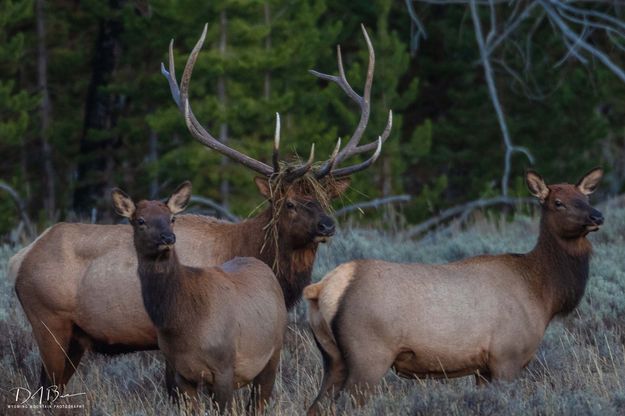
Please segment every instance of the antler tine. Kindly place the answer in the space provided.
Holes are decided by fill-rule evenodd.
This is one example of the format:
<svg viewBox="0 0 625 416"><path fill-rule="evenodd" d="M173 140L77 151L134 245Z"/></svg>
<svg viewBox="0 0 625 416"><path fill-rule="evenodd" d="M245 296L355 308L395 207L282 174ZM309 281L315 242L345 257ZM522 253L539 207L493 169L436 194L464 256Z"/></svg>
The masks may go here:
<svg viewBox="0 0 625 416"><path fill-rule="evenodd" d="M332 171L332 175L336 178L341 177L348 176L356 172L363 170L367 168L377 160L381 152L382 144L382 137L380 136L377 141L377 147L375 152L370 158L365 161L355 165L339 169Z"/></svg>
<svg viewBox="0 0 625 416"><path fill-rule="evenodd" d="M382 140L383 145L390 135L392 128L393 119L392 110L389 110L389 114L386 127L380 136ZM373 150L377 147L377 140L363 145L358 146L352 151L352 155L363 153Z"/></svg>
<svg viewBox="0 0 625 416"><path fill-rule="evenodd" d="M341 138L338 138L337 143L330 157L326 163L318 170L315 173L316 178L319 179L325 176L334 168L336 159L341 146Z"/></svg>
<svg viewBox="0 0 625 416"><path fill-rule="evenodd" d="M173 39L170 43L169 52L169 72L165 69L163 64L161 64L161 72L168 80L172 97L181 111L184 115L186 125L192 135L200 142L211 149L215 150L235 161L265 176L270 177L274 172L272 168L265 164L223 144L213 137L199 122L195 116L190 106L188 98L188 92L190 81L194 66L205 39L207 31L207 23L204 28L201 36L192 51L187 61L182 77L179 89L175 76L175 70L173 54Z"/></svg>
<svg viewBox="0 0 625 416"><path fill-rule="evenodd" d="M306 163L298 167L293 169L287 176L287 181L291 181L302 176L308 172L311 168L314 161L315 146L314 142L311 146L309 157Z"/></svg>
<svg viewBox="0 0 625 416"><path fill-rule="evenodd" d="M273 166L274 172L279 172L280 168L279 163L279 158L280 136L280 131L281 127L280 116L278 112L276 112L276 122L274 140L273 156L272 158L273 162Z"/></svg>
<svg viewBox="0 0 625 416"><path fill-rule="evenodd" d="M170 88L171 95L179 109L181 109L180 97L180 93L175 74L175 68L173 58L173 47L174 39L172 38L169 45L169 53L168 57L169 61L169 73L162 62L161 65L161 72L163 76L165 76L168 81Z"/></svg>
<svg viewBox="0 0 625 416"><path fill-rule="evenodd" d="M373 142L360 146L358 145L367 126L370 115L370 102L372 85L375 66L375 52L369 36L363 24L360 25L366 42L369 54L368 68L363 90L362 97L355 92L347 80L345 74L340 47L337 46L338 76L325 74L312 70L308 72L318 77L336 83L354 101L360 106L361 114L357 127L344 148L338 154L335 158L326 162L317 172L318 179L331 173L335 176L337 171L343 176L348 172L354 172L368 167L379 155L374 155L366 161L354 166L357 169L343 168L333 172L332 169L346 159L354 155L373 150L380 146L387 140L390 134L392 126L392 113L390 110L387 125L379 139Z"/></svg>

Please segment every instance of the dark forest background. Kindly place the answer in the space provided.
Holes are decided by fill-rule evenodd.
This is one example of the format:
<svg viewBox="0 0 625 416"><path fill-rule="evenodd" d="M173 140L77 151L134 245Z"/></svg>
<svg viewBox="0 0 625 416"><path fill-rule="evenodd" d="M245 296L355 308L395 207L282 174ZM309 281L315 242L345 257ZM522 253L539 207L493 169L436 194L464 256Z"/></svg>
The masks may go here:
<svg viewBox="0 0 625 416"><path fill-rule="evenodd" d="M310 76L309 68L336 74L335 46L341 43L348 80L361 93L368 53L359 26L362 22L369 30L376 52L377 64L373 86L372 117L363 141L374 140L384 127L388 109L394 112L394 128L379 160L367 171L356 175L345 204L403 193L413 197L400 211L409 222L420 222L448 207L467 201L500 195L505 152L500 128L486 84L469 8L466 4L441 4L437 2L293 0L188 1L184 0L88 0L84 1L2 0L0 7L0 180L16 190L38 229L58 220L111 221L108 192L115 185L136 196L161 197L186 178L193 182L195 193L213 200L244 217L259 203L251 171L201 147L188 133L159 68L173 37L178 76L206 21L209 33L191 82L191 100L196 115L216 137L227 138L228 144L260 160L270 161L275 112L282 115L282 146L295 154L306 155L313 141L320 159L329 155L338 137L348 138L358 121L359 111L336 86ZM595 57L572 48L538 9L490 54L498 94L514 144L526 147L534 157L534 167L550 182L573 181L598 164L608 172L601 190L604 197L625 192L625 83ZM583 34L585 41L600 49L617 67L625 63L624 41L609 31L593 30ZM0 235L6 235L21 219L9 193L0 193ZM487 33L489 16L503 27L514 8L530 2L510 1L479 9ZM521 173L531 165L524 153L513 154L509 195L527 196ZM620 21L625 11L610 2L589 2L582 6L609 14ZM428 34L420 36L410 12L415 12Z"/></svg>

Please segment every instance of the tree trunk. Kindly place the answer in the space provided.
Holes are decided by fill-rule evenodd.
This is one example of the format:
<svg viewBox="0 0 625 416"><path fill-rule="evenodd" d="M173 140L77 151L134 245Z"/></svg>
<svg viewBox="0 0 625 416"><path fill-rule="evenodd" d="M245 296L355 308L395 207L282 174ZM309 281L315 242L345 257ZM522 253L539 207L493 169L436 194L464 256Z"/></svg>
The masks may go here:
<svg viewBox="0 0 625 416"><path fill-rule="evenodd" d="M229 162L228 158L226 156L222 156L220 166L221 177L220 190L222 200L222 204L226 209L229 208L229 203L230 185L227 178L227 166ZM220 30L219 49L221 56L225 59L227 40L227 19L226 10L220 12ZM221 75L218 79L217 89L219 102L222 108L226 111L227 105L226 83L225 76ZM226 121L223 121L220 126L219 135L219 141L226 145L228 141L228 125Z"/></svg>
<svg viewBox="0 0 625 416"><path fill-rule="evenodd" d="M271 23L270 6L267 0L264 4L264 19L265 25L267 25L269 29L269 33L265 39L265 52L268 57L272 46L271 31ZM271 70L269 69L265 72L264 81L264 98L269 101L271 94Z"/></svg>
<svg viewBox="0 0 625 416"><path fill-rule="evenodd" d="M117 123L118 108L121 104L120 97L116 95L106 91L115 71L121 46L119 41L123 31L123 24L118 14L124 4L124 0L109 0L110 15L99 22L99 31L95 46L95 50L92 65L92 73L87 95L83 131L80 142L80 157L77 170L77 184L74 193L74 209L81 216L89 215L95 207L101 213L109 213L108 204L104 197L115 166L113 151L118 144L119 138L115 137L112 132Z"/></svg>
<svg viewBox="0 0 625 416"><path fill-rule="evenodd" d="M43 177L45 193L44 203L44 207L48 221L56 221L56 197L55 182L56 174L53 166L52 151L49 141L49 129L50 125L52 108L49 94L47 76L47 59L46 36L44 0L36 0L37 49L38 89L41 95L41 99L39 107L40 115L40 132L44 173Z"/></svg>
<svg viewBox="0 0 625 416"><path fill-rule="evenodd" d="M158 134L152 129L150 129L149 140L149 147L148 160L150 164L154 170L150 183L149 194L151 199L157 199L159 194L158 173Z"/></svg>

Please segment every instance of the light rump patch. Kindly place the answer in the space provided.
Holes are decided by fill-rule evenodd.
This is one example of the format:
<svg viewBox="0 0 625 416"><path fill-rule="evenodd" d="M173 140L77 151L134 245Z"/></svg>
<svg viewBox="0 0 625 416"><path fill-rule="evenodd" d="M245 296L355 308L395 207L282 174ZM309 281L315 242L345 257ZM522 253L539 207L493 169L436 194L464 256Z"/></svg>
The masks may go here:
<svg viewBox="0 0 625 416"><path fill-rule="evenodd" d="M52 227L49 227L30 244L27 246L21 249L14 255L9 259L8 266L8 270L7 277L9 281L12 285L15 284L19 271L22 262L26 257L30 251L36 244L40 240L45 237Z"/></svg>
<svg viewBox="0 0 625 416"><path fill-rule="evenodd" d="M352 281L357 278L357 265L354 261L340 265L332 271L320 282L309 286L305 289L304 296L308 299L317 299L320 313L324 321L331 327L334 318L338 310L342 297ZM319 296L322 291L324 296Z"/></svg>

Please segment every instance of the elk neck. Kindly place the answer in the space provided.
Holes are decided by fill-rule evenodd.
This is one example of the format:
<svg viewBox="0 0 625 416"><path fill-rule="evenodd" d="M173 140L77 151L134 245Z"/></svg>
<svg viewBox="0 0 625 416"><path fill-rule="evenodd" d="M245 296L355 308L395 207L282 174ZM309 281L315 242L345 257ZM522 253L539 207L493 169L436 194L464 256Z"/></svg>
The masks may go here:
<svg viewBox="0 0 625 416"><path fill-rule="evenodd" d="M565 239L555 235L548 229L543 214L541 218L539 238L536 245L532 251L522 257L527 263L522 265L532 288L545 302L549 320L556 315L565 315L571 312L579 303L584 293L589 276L589 265L592 252L592 246L585 236L569 239Z"/></svg>
<svg viewBox="0 0 625 416"><path fill-rule="evenodd" d="M271 207L255 217L238 224L243 228L244 235L249 236L246 242L247 247L241 251L241 255L257 257L271 267L275 274L282 289L286 307L288 311L297 304L301 297L304 287L311 283L311 276L318 246L318 243L312 242L302 247L295 248L289 245L284 238L279 238L277 252L274 242L269 240L265 243L266 229L272 218L272 209Z"/></svg>
<svg viewBox="0 0 625 416"><path fill-rule="evenodd" d="M157 257L150 257L144 256L138 253L138 272L141 284L142 296L145 308L150 318L158 329L169 325L168 317L177 315L169 312L175 309L183 289L183 281L186 268L180 264L174 248L161 252Z"/></svg>

